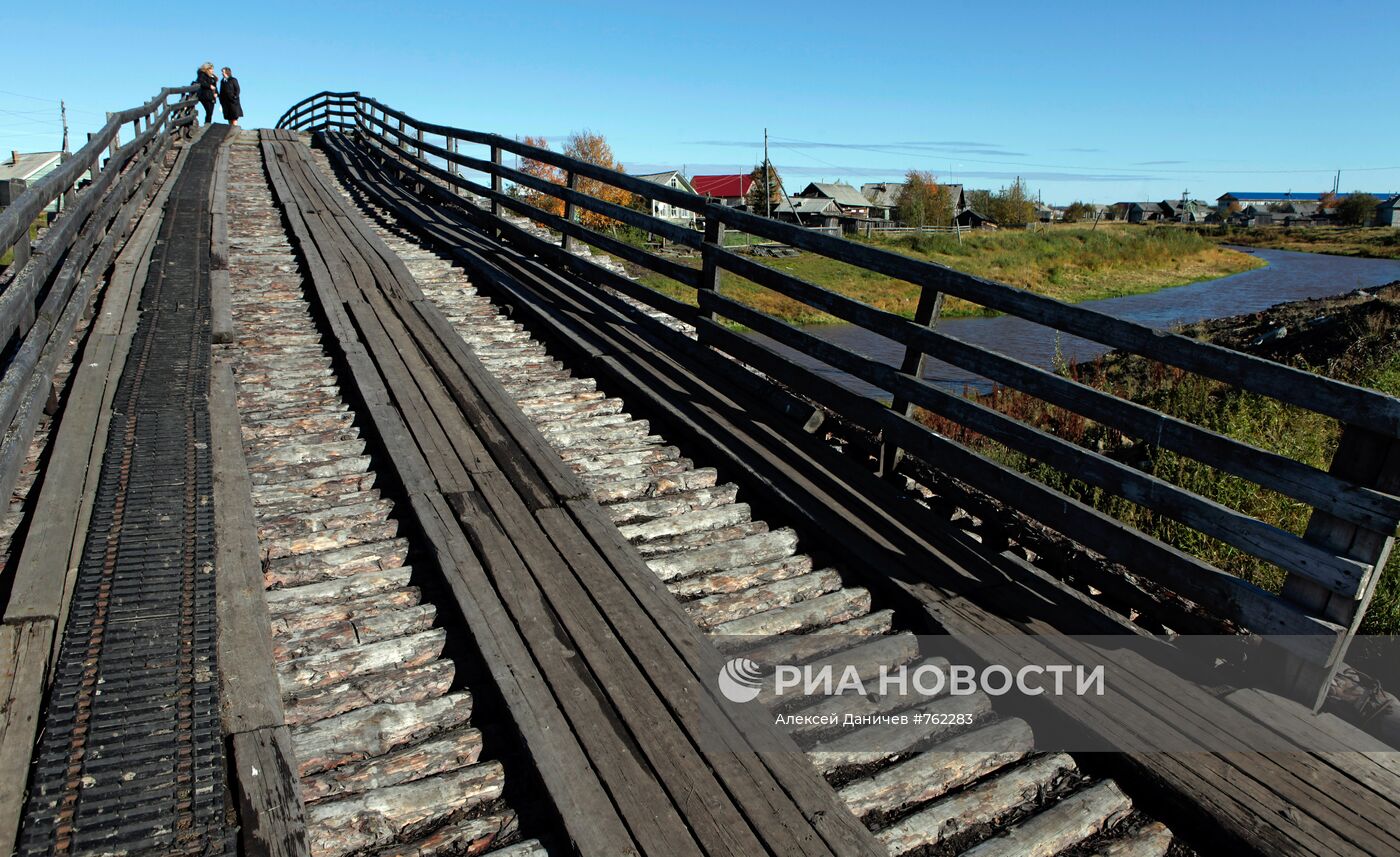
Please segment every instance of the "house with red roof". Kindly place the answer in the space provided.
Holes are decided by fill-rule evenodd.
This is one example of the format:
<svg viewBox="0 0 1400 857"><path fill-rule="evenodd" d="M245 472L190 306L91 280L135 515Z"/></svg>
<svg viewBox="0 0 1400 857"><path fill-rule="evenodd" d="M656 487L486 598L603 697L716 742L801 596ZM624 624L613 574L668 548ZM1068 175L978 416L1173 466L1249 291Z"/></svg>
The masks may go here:
<svg viewBox="0 0 1400 857"><path fill-rule="evenodd" d="M730 174L728 175L699 175L691 177L690 183L696 193L718 203L732 207L740 207L747 204L749 192L754 181L751 174Z"/></svg>

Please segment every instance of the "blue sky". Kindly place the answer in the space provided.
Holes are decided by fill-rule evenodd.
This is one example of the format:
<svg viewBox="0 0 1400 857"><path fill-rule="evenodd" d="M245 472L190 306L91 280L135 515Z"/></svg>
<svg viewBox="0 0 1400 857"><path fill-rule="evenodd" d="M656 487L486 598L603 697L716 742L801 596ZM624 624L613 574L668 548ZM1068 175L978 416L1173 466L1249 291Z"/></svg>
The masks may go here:
<svg viewBox="0 0 1400 857"><path fill-rule="evenodd" d="M163 85L189 82L201 60L232 66L243 87L247 126L270 126L289 104L319 89L358 89L425 119L461 127L557 139L584 128L603 133L631 172L684 166L689 174L746 170L760 159L763 128L771 132L771 157L791 191L812 180L896 181L911 167L976 187L997 187L1020 174L1051 203L1216 196L1228 190L1326 190L1340 168L1343 189L1400 190L1400 80L1393 51L1400 33L1400 4L1367 2L1178 3L1170 4L847 2L576 3L272 2L261 0L201 5L155 0L124 21L109 3L24 4L0 60L0 151L57 148L57 98L68 99L74 141L101 124L103 110L134 106ZM23 33L62 33L63 52Z"/></svg>

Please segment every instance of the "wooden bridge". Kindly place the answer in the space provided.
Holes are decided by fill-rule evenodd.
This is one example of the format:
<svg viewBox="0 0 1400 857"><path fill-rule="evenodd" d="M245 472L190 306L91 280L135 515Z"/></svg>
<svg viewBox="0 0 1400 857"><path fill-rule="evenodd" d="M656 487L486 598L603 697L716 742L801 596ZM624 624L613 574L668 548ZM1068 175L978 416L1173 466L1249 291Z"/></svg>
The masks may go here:
<svg viewBox="0 0 1400 857"><path fill-rule="evenodd" d="M291 108L272 131L195 127L190 89L166 89L144 106L118 114L62 167L0 213L0 248L16 252L1 278L0 479L15 501L4 533L0 828L4 849L23 854L607 855L910 854L1399 854L1400 756L1337 716L1316 714L1364 616L1400 520L1400 400L733 208L492 134L426 123L357 93L320 93ZM984 693L910 700L918 725L893 734L825 728L817 716L911 713L859 696L732 702L715 684L735 655L763 663L852 663L864 674L921 661L920 635L955 635L976 663L1085 658L1083 635L1120 635L1143 646L1117 655L1111 717L1076 696L1046 697L1034 710L1121 752L1073 754L1037 746L1028 713ZM935 323L949 295L1337 420L1341 438L1325 471L941 333ZM1294 534L925 380L930 356L1312 509L1307 530ZM1263 590L931 427L916 409L1283 571L1280 591ZM724 247L731 228L922 287L913 320L874 309ZM726 293L725 278L741 278L903 345L902 365L888 366L763 314ZM1255 638L1251 687L1190 683L1165 667L1183 659L1167 632ZM583 225L586 210L699 251L698 269ZM698 214L698 233L587 193L597 182ZM889 402L860 396L792 358L792 350L890 393ZM638 284L617 259L695 291L694 305ZM1263 732L1284 751L1225 752L1220 735ZM560 169L559 185L506 165L508 153ZM59 198L64 212L30 245L29 224ZM505 184L562 200L562 216L540 209ZM1165 735L1173 748L1143 750L1144 737ZM773 711L810 725L779 731Z"/></svg>

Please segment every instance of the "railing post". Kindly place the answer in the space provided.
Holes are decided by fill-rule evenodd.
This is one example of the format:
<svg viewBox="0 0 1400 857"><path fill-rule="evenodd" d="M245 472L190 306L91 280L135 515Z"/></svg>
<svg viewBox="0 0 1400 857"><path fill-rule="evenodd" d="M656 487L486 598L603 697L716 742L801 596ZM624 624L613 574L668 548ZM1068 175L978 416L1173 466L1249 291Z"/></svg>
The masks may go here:
<svg viewBox="0 0 1400 857"><path fill-rule="evenodd" d="M120 136L120 124L113 130L113 135L109 143L108 152L109 158L114 157L119 146ZM107 111L107 120L110 122L114 114Z"/></svg>
<svg viewBox="0 0 1400 857"><path fill-rule="evenodd" d="M923 283L913 322L923 327L932 328L936 325L944 299L943 293ZM888 440L882 440L879 457L879 475L894 479L894 473L904 451ZM899 372L917 379L922 377L927 357L924 351L916 346L910 345L906 348ZM910 401L897 397L891 402L891 409L908 417L913 415L914 407Z"/></svg>
<svg viewBox="0 0 1400 857"><path fill-rule="evenodd" d="M724 246L725 224L708 212L705 217L704 239L702 245L702 267L698 290L702 292L719 293L723 273L723 269L717 264L716 251ZM715 312L701 308L701 317L711 321L715 320ZM699 341L704 342L704 333L702 328L697 330Z"/></svg>
<svg viewBox="0 0 1400 857"><path fill-rule="evenodd" d="M454 155L458 153L459 149L459 144L457 138L450 136L445 136L445 147L449 153ZM455 160L448 159L448 168L449 174L456 178L460 178L461 174L461 167ZM460 196L464 195L464 191L460 186L453 184L451 189L454 194Z"/></svg>
<svg viewBox="0 0 1400 857"><path fill-rule="evenodd" d="M564 219L572 223L577 221L577 208L573 201L570 199L565 201ZM578 182L576 173L571 170L566 173L566 185L569 190L576 191ZM562 246L566 252L571 252L574 246L574 238L566 233L563 237Z"/></svg>
<svg viewBox="0 0 1400 857"><path fill-rule="evenodd" d="M1351 639L1356 635L1389 556L1397 522L1393 520L1385 532L1367 529L1314 509L1303 539L1329 552L1368 564L1372 569L1358 582L1357 591L1350 596L1332 591L1318 583L1291 572L1284 580L1280 596L1318 618L1343 626L1345 630L1326 663L1307 663L1292 655L1286 658L1283 692L1317 710L1325 703L1332 678L1341 666ZM1343 429L1328 473L1347 481L1391 494L1400 493L1400 440L1347 424Z"/></svg>
<svg viewBox="0 0 1400 857"><path fill-rule="evenodd" d="M416 156L419 161L423 161L424 157L423 147L424 139L424 133L421 127L416 128L416 137L417 143L416 152ZM416 168L420 175L425 172L420 164Z"/></svg>
<svg viewBox="0 0 1400 857"><path fill-rule="evenodd" d="M17 178L0 181L0 211L12 204L17 198L23 194L27 186L27 181ZM15 271L21 270L30 257L30 230L25 228L13 246L13 256L11 265Z"/></svg>
<svg viewBox="0 0 1400 857"><path fill-rule="evenodd" d="M491 187L494 193L503 193L503 180L498 172L493 172L491 179ZM496 145L491 145L491 162L499 168L502 164L502 151L500 147ZM500 217L502 212L500 202L493 198L491 202L491 212L493 216Z"/></svg>

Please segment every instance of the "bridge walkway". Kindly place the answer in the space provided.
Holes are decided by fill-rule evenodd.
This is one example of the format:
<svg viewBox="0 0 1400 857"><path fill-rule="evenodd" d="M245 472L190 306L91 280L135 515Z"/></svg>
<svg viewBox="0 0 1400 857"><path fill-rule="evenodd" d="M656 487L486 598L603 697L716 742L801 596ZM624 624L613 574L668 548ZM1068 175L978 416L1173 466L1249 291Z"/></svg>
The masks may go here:
<svg viewBox="0 0 1400 857"><path fill-rule="evenodd" d="M812 411L673 330L664 334L636 305L577 280L530 253L530 224L502 219L395 170L344 135L325 135L321 151L285 132L244 133L189 145L154 221L161 237L142 256L141 312L117 313L133 347L120 372L99 479L38 480L41 497L91 490L92 524L77 535L84 559L31 776L24 853L482 854L1047 854L1164 855L1179 824L1189 843L1219 836L1264 853L1394 854L1395 771L1373 753L1280 759L1087 758L1036 751L1029 726L982 695L926 701L929 715L967 715L961 732L935 717L897 737L806 728L780 735L764 706L798 716L887 712L864 697L734 704L713 691L727 656L857 664L865 674L921 658L913 632L1122 631L1088 601L1008 555L989 551L952 522L811 435ZM1213 717L1256 718L1280 730L1275 703L1252 698L1172 700L1158 688L1153 698L1191 732ZM1 717L0 765L21 732ZM19 534L20 560L51 549Z"/></svg>

